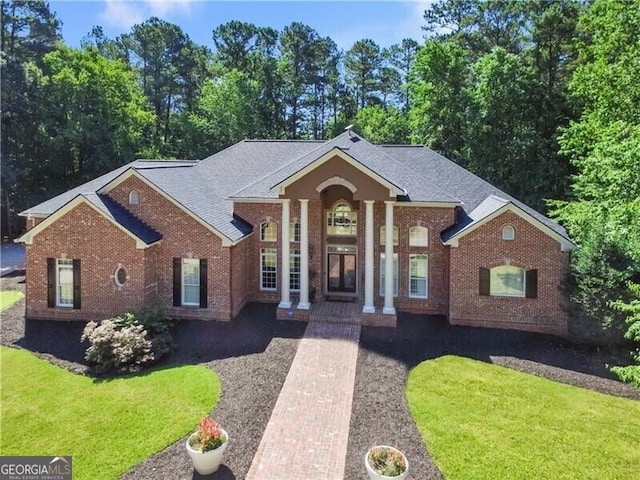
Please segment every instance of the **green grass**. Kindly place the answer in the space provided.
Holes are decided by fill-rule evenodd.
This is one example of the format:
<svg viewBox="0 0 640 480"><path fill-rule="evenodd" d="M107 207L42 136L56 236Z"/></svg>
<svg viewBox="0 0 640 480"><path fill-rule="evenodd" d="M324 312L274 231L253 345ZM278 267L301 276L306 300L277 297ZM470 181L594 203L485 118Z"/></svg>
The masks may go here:
<svg viewBox="0 0 640 480"><path fill-rule="evenodd" d="M0 351L1 394L0 455L72 455L74 480L113 480L144 459L168 446L194 429L201 417L211 412L219 398L221 390L219 379L212 371L200 366L186 366L148 371L142 374L101 381L73 374L38 358L27 351L3 347Z"/></svg>
<svg viewBox="0 0 640 480"><path fill-rule="evenodd" d="M435 461L447 479L582 479L638 479L640 470L640 401L615 397L555 382L509 369L461 357L447 356L421 363L410 372L406 392L412 415Z"/></svg>
<svg viewBox="0 0 640 480"><path fill-rule="evenodd" d="M15 290L9 290L5 291L0 291L0 312L8 308L13 304L23 297L22 291Z"/></svg>

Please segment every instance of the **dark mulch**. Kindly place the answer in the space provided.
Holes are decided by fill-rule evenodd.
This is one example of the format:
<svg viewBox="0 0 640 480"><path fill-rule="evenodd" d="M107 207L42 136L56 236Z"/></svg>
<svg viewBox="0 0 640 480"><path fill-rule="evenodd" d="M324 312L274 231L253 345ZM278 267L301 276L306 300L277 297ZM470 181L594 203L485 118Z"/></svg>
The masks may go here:
<svg viewBox="0 0 640 480"><path fill-rule="evenodd" d="M442 478L410 416L404 393L408 371L422 361L449 354L458 355L505 366L558 381L628 398L640 399L640 392L615 380L605 365L618 361L605 352L579 347L556 337L531 333L450 326L442 318L401 315L397 329L362 328L346 466L346 479L367 479L363 464L364 453L374 444L389 444L399 447L408 457L413 479L438 479ZM238 318L229 323L185 321L179 323L174 331L178 350L165 364L200 364L208 366L218 373L223 385L223 396L213 416L228 430L231 440L220 472L204 478L195 473L185 452L183 439L148 459L122 477L127 480L209 479L244 479L249 468L305 327L302 323L275 321L275 306L253 304L246 307ZM79 373L88 373L83 358L84 348L78 341L84 324L68 322L24 321L24 300L2 313L1 338L3 345L16 345L38 353L52 362ZM2 288L24 289L22 276L2 277Z"/></svg>
<svg viewBox="0 0 640 480"><path fill-rule="evenodd" d="M428 451L410 415L404 391L409 370L423 361L446 355L458 355L508 367L561 382L619 396L640 400L640 392L616 380L604 365L617 362L611 355L588 348L580 348L555 336L522 332L451 326L442 318L411 315L400 315L397 329L362 328L346 466L346 479L367 479L363 466L364 453L374 444L386 444L398 447L404 452L410 462L411 478L422 479L439 479L443 477L430 457Z"/></svg>

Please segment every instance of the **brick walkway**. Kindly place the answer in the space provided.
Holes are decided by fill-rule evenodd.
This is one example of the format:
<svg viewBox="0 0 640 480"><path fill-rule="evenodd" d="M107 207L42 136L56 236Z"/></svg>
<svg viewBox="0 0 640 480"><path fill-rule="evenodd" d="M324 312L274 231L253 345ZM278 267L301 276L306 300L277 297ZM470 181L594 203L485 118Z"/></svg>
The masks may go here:
<svg viewBox="0 0 640 480"><path fill-rule="evenodd" d="M247 480L342 480L344 476L360 331L360 325L345 325L312 322L308 325L273 411L247 476Z"/></svg>

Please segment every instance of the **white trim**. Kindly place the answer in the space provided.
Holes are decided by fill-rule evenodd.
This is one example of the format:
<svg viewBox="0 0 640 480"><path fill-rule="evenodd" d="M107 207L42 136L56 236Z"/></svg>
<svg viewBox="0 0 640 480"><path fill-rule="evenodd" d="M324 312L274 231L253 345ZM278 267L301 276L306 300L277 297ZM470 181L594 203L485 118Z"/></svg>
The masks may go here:
<svg viewBox="0 0 640 480"><path fill-rule="evenodd" d="M389 197L394 197L405 194L404 189L394 184L356 160L337 147L333 147L330 151L319 157L304 167L280 182L272 186L270 190L283 196L287 187L336 156L337 156L358 170L390 190L389 191Z"/></svg>
<svg viewBox="0 0 640 480"><path fill-rule="evenodd" d="M260 248L260 269L259 273L260 277L259 281L260 285L260 291L274 292L277 291L277 278L278 274L277 257L278 253L277 248L271 247ZM264 278L264 261L265 257L273 258L275 271L274 273L275 277L275 285L273 288L269 287L265 287L263 282Z"/></svg>
<svg viewBox="0 0 640 480"><path fill-rule="evenodd" d="M330 186L337 185L343 186L350 190L353 194L357 191L357 187L351 182L339 176L334 176L322 182L316 187L316 191L319 193L323 191L326 188Z"/></svg>
<svg viewBox="0 0 640 480"><path fill-rule="evenodd" d="M426 253L409 253L408 276L408 297L415 299L429 299L429 255ZM424 257L424 261L426 264L425 275L425 295L412 294L411 287L411 282L412 278L411 271L411 262L417 258L415 257ZM420 278L419 276L414 278Z"/></svg>
<svg viewBox="0 0 640 480"><path fill-rule="evenodd" d="M388 258L394 259L393 229L394 219L394 215L393 208L394 202L390 201L385 201L385 224L386 228L385 249L385 289L383 314L390 314L395 315L394 298L394 277L393 261L389 262ZM396 278L398 278L397 273L396 274Z"/></svg>
<svg viewBox="0 0 640 480"><path fill-rule="evenodd" d="M303 310L310 310L309 293L309 260L308 215L308 199L300 199L300 256L300 293L299 302L297 308Z"/></svg>
<svg viewBox="0 0 640 480"><path fill-rule="evenodd" d="M161 240L148 244L111 218L81 194L80 194L54 212L41 222L30 230L26 232L19 238L14 241L17 243L24 243L32 246L34 237L61 217L83 203L89 206L99 214L136 241L136 249L145 249L161 242Z"/></svg>
<svg viewBox="0 0 640 480"><path fill-rule="evenodd" d="M284 200L280 198L244 197L227 197L228 200L234 203L254 203L263 204L261 203L268 204L281 204Z"/></svg>
<svg viewBox="0 0 640 480"><path fill-rule="evenodd" d="M107 194L121 183L133 176L140 180L170 202L217 236L222 240L222 247L228 247L233 246L240 242L242 239L235 241L223 234L164 191L138 172L133 168L129 168L118 176L99 189L96 193L103 194Z"/></svg>
<svg viewBox="0 0 640 480"><path fill-rule="evenodd" d="M363 308L363 313L375 313L374 296L374 200L365 200L365 287L365 302Z"/></svg>
<svg viewBox="0 0 640 480"><path fill-rule="evenodd" d="M489 215L467 227L450 238L443 244L454 247L458 247L460 238L462 238L473 231L508 211L517 215L555 240L560 243L562 253L563 252L573 251L576 247L575 244L550 228L517 206L510 202Z"/></svg>
<svg viewBox="0 0 640 480"><path fill-rule="evenodd" d="M395 201L394 204L395 207L415 207L438 208L452 208L460 206L465 203L461 201L457 202L440 202L418 201Z"/></svg>
<svg viewBox="0 0 640 480"><path fill-rule="evenodd" d="M290 213L290 199L286 199L282 203L281 232L282 239L281 248L281 300L277 308L282 308L287 309L291 308L292 303L290 297L290 242L289 235Z"/></svg>
<svg viewBox="0 0 640 480"><path fill-rule="evenodd" d="M200 306L200 274L200 259L194 258L181 258L181 306ZM197 283L198 289L198 300L195 302L187 302L185 299L185 295L186 291L185 286L185 264L192 264L197 266L197 275L198 279ZM190 284L190 286L194 286L196 284Z"/></svg>
<svg viewBox="0 0 640 480"><path fill-rule="evenodd" d="M56 278L56 293L55 291L56 299L56 307L72 308L74 305L74 267L72 259L60 258L56 260L55 270ZM61 268L63 265L65 270L71 272L71 303L62 303L61 298L61 291L62 283L60 278ZM61 261L65 263L61 265ZM65 285L69 285L69 283L65 283Z"/></svg>

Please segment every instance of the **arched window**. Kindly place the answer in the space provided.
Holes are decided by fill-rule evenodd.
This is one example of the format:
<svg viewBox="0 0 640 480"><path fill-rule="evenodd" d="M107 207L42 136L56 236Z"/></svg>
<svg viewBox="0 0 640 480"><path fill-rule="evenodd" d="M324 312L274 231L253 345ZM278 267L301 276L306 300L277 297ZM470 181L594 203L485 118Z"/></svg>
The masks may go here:
<svg viewBox="0 0 640 480"><path fill-rule="evenodd" d="M327 212L327 234L337 236L353 236L357 235L357 212L352 211L351 206L346 201L340 200L334 206L331 210Z"/></svg>
<svg viewBox="0 0 640 480"><path fill-rule="evenodd" d="M274 222L263 222L261 225L261 238L260 236L261 241L266 241L273 242L277 241L277 224Z"/></svg>
<svg viewBox="0 0 640 480"><path fill-rule="evenodd" d="M132 205L138 205L140 202L140 195L138 191L136 190L131 190L129 194L129 204Z"/></svg>
<svg viewBox="0 0 640 480"><path fill-rule="evenodd" d="M502 239L510 241L515 239L515 230L513 226L509 225L505 225L502 229Z"/></svg>
<svg viewBox="0 0 640 480"><path fill-rule="evenodd" d="M426 227L418 226L412 226L409 231L409 242L410 246L415 247L428 247L428 230Z"/></svg>

